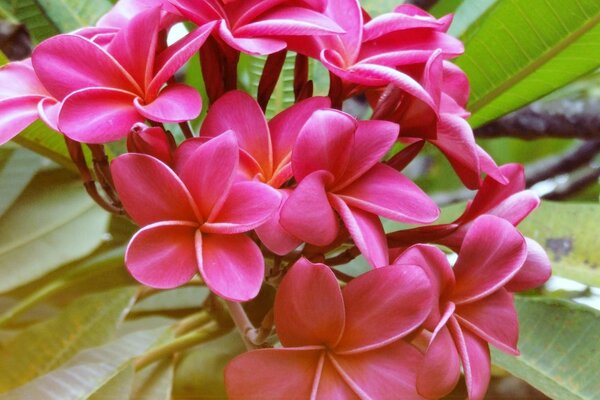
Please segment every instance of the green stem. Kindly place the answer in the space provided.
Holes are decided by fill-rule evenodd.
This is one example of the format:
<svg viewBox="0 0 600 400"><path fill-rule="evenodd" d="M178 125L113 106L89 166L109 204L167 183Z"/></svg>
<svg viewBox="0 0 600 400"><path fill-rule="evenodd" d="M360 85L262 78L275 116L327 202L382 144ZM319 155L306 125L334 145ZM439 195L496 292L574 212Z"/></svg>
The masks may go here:
<svg viewBox="0 0 600 400"><path fill-rule="evenodd" d="M172 341L149 351L135 360L134 365L135 370L138 371L151 364L176 353L189 348L209 341L221 335L226 330L215 321L211 321L200 329L196 331L188 333L175 339Z"/></svg>
<svg viewBox="0 0 600 400"><path fill-rule="evenodd" d="M203 310L183 319L177 324L174 331L176 336L180 336L186 334L194 329L202 326L208 323L213 319L211 314L207 310Z"/></svg>

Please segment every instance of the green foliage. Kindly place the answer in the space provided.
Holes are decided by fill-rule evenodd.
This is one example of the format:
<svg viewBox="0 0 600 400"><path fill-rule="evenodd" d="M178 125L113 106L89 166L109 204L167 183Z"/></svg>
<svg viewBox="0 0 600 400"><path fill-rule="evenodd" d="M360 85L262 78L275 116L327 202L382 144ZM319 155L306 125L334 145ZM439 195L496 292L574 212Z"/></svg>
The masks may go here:
<svg viewBox="0 0 600 400"><path fill-rule="evenodd" d="M466 49L465 55L456 62L469 76L471 83L471 96L469 108L473 114L470 121L474 128L527 104L567 84L600 66L600 60L597 56L600 51L600 2L593 0L534 0L524 3L518 0L503 0L495 3L476 23L472 24L463 37Z"/></svg>
<svg viewBox="0 0 600 400"><path fill-rule="evenodd" d="M545 248L551 260L554 274L575 280L593 286L600 286L600 248L597 240L600 235L598 228L598 222L600 218L600 207L596 204L559 203L543 202L538 210L537 210L520 224L519 228L523 234L536 240Z"/></svg>
<svg viewBox="0 0 600 400"><path fill-rule="evenodd" d="M40 158L29 151L22 149L0 149L0 160L5 160L0 165L0 192L2 195L0 198L0 217L9 208L39 170L42 164Z"/></svg>
<svg viewBox="0 0 600 400"><path fill-rule="evenodd" d="M492 350L493 362L516 376L525 380L553 399L569 400L600 399L600 381L597 374L600 369L600 353L598 349L600 342L600 312L568 301L537 298L517 298L517 304L520 326L519 357L509 356L496 350Z"/></svg>

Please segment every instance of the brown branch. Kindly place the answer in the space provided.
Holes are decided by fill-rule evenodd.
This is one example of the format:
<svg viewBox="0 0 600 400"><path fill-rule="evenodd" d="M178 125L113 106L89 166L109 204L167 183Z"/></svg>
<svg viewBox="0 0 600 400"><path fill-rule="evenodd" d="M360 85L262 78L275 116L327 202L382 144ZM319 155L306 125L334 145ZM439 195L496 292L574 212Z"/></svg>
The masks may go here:
<svg viewBox="0 0 600 400"><path fill-rule="evenodd" d="M585 189L592 184L598 183L598 179L600 178L600 168L596 167L597 168L590 168L580 174L570 177L569 181L559 186L552 192L541 197L546 200L555 200L553 201L563 200L573 196Z"/></svg>
<svg viewBox="0 0 600 400"><path fill-rule="evenodd" d="M564 99L548 103L536 103L485 125L474 130L476 137L481 138L513 137L528 140L534 140L548 138L583 139L587 140L600 138L600 99L590 100Z"/></svg>
<svg viewBox="0 0 600 400"><path fill-rule="evenodd" d="M263 112L265 112L269 101L277 84L286 59L287 51L285 49L269 55L265 63L258 87L257 100Z"/></svg>

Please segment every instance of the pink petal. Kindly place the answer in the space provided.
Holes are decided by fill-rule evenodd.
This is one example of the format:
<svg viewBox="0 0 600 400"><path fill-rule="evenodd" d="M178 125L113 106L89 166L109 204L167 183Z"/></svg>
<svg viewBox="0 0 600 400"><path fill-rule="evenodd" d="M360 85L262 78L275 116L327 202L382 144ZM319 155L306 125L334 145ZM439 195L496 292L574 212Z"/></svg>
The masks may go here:
<svg viewBox="0 0 600 400"><path fill-rule="evenodd" d="M337 236L339 231L339 226L337 218L329 202L325 187L327 183L333 180L332 175L325 171L318 171L309 175L301 181L282 207L280 222L284 229L294 236L306 242L319 246L325 246L331 244Z"/></svg>
<svg viewBox="0 0 600 400"><path fill-rule="evenodd" d="M328 0L326 9L324 13L335 21L346 33L339 35L326 36L321 39L324 45L322 48L334 48L343 54L345 60L351 63L355 62L359 52L363 38L363 16L362 9L358 0Z"/></svg>
<svg viewBox="0 0 600 400"><path fill-rule="evenodd" d="M432 399L442 398L453 390L457 383L460 377L460 359L455 344L449 331L446 326L446 323L454 311L454 305L450 302L442 319L433 333L422 364L418 367L417 378L417 389L420 394L427 398Z"/></svg>
<svg viewBox="0 0 600 400"><path fill-rule="evenodd" d="M62 103L58 102L54 99L49 97L45 97L38 103L37 107L40 119L49 127L55 131L59 131L58 126L58 118L60 111L62 107Z"/></svg>
<svg viewBox="0 0 600 400"><path fill-rule="evenodd" d="M225 201L217 214L211 217L211 220L204 224L202 228L202 232L207 232L227 234L246 232L259 226L269 219L279 207L281 200L280 196L276 190L265 184L258 182L240 182L233 185Z"/></svg>
<svg viewBox="0 0 600 400"><path fill-rule="evenodd" d="M339 354L329 356L339 373L353 390L357 394L364 399L385 399L391 397L404 400L423 399L416 392L416 366L422 363L423 357L414 347L402 340L397 340L382 348L363 353L344 356Z"/></svg>
<svg viewBox="0 0 600 400"><path fill-rule="evenodd" d="M516 226L530 214L534 210L540 205L540 198L532 190L524 190L507 197L493 208L488 210L487 214L494 215L506 220L515 226Z"/></svg>
<svg viewBox="0 0 600 400"><path fill-rule="evenodd" d="M494 160L481 146L477 145L477 150L482 171L495 180L503 184L507 184L508 182L507 178L503 175Z"/></svg>
<svg viewBox="0 0 600 400"><path fill-rule="evenodd" d="M425 273L421 268L414 266L387 266L370 271L353 280L344 287L342 292L346 309L346 323L343 336L336 349L336 353L358 353L380 348L407 335L423 323L431 311L432 305L431 284Z"/></svg>
<svg viewBox="0 0 600 400"><path fill-rule="evenodd" d="M223 17L224 11L218 2L210 1L184 0L169 0L169 3L175 7L178 11L197 25L201 26L202 25L209 21L220 19Z"/></svg>
<svg viewBox="0 0 600 400"><path fill-rule="evenodd" d="M476 302L458 306L455 313L456 318L461 325L465 326L471 331L486 341L492 344L501 350L512 355L520 355L517 349L518 335L518 321L513 296L503 288L494 293Z"/></svg>
<svg viewBox="0 0 600 400"><path fill-rule="evenodd" d="M552 273L551 264L547 254L541 245L534 240L526 237L527 249L527 257L522 267L516 275L504 287L511 292L517 292L524 291L539 287L549 279Z"/></svg>
<svg viewBox="0 0 600 400"><path fill-rule="evenodd" d="M171 220L176 221L197 221L198 219L194 210L193 200L182 182L169 167L159 160L147 155L130 153L121 155L111 162L111 173L120 199L129 215L138 225L142 226L161 221Z"/></svg>
<svg viewBox="0 0 600 400"><path fill-rule="evenodd" d="M438 305L445 303L446 298L453 288L455 283L454 274L446 256L440 249L432 245L418 244L409 248L399 255L392 264L400 266L407 265L415 265L421 267L426 273L431 283L431 290L434 301L434 306L430 315L424 324L426 328L432 330L438 325L442 317L441 310Z"/></svg>
<svg viewBox="0 0 600 400"><path fill-rule="evenodd" d="M248 237L244 235L222 235L202 234L198 232L196 236L196 246L198 257L198 263L201 275L209 289L222 298L233 301L242 302L253 299L258 293L261 287L264 276L264 260L259 247Z"/></svg>
<svg viewBox="0 0 600 400"><path fill-rule="evenodd" d="M80 90L69 95L64 101L58 117L58 129L67 136L74 140L87 143L105 143L121 139L127 136L133 125L145 120L137 111L133 104L135 97L132 93L116 89L100 88L89 88Z"/></svg>
<svg viewBox="0 0 600 400"><path fill-rule="evenodd" d="M146 88L150 81L153 74L154 60L156 52L161 11L160 7L154 7L143 11L136 15L128 22L126 26L119 30L109 45L107 50L130 75L138 84L142 88Z"/></svg>
<svg viewBox="0 0 600 400"><path fill-rule="evenodd" d="M218 28L220 38L228 45L237 50L254 56L271 54L277 52L286 48L286 43L282 40L268 38L248 38L238 37L233 33L230 30L225 21L220 21Z"/></svg>
<svg viewBox="0 0 600 400"><path fill-rule="evenodd" d="M322 364L320 373L318 373L318 385L316 389L316 394L313 392L314 399L332 399L359 400L360 398L358 394L354 392L352 388L347 384L337 371L330 358L324 352L324 356L322 359Z"/></svg>
<svg viewBox="0 0 600 400"><path fill-rule="evenodd" d="M454 318L449 319L449 326L450 330L458 349L463 367L468 392L469 400L483 400L488 387L491 375L490 356L489 349L487 343L473 334L467 329L462 329Z"/></svg>
<svg viewBox="0 0 600 400"><path fill-rule="evenodd" d="M438 21L434 18L427 18L417 17L395 12L397 13L385 13L374 18L364 25L364 41L372 40L391 32L414 29L423 28L437 30L441 30L444 26L443 22Z"/></svg>
<svg viewBox="0 0 600 400"><path fill-rule="evenodd" d="M431 223L439 217L439 208L417 185L397 171L385 164L377 164L361 177L349 186L335 193L349 205L390 219L407 223Z"/></svg>
<svg viewBox="0 0 600 400"><path fill-rule="evenodd" d="M202 100L198 91L190 86L182 84L174 84L165 87L155 100L148 104L144 104L140 98L136 98L134 104L138 112L149 120L158 122L173 123L183 122L197 118L200 114L202 106Z"/></svg>
<svg viewBox="0 0 600 400"><path fill-rule="evenodd" d="M256 234L264 245L272 252L278 255L285 255L289 253L300 245L302 241L287 232L280 223L280 212L288 197L291 190L277 190L281 197L280 206L265 223L255 229Z"/></svg>
<svg viewBox="0 0 600 400"><path fill-rule="evenodd" d="M271 141L269 131L265 117L258 103L249 95L240 91L231 91L224 95L212 105L209 111L200 131L202 136L214 137L230 130L234 132L240 147L256 160L266 174L270 174L272 169Z"/></svg>
<svg viewBox="0 0 600 400"><path fill-rule="evenodd" d="M33 96L46 97L50 96L44 87L38 79L36 74L32 67L31 60L28 59L23 61L9 63L0 67L0 78L2 81L2 85L0 88L0 100L8 99L16 97L27 96Z"/></svg>
<svg viewBox="0 0 600 400"><path fill-rule="evenodd" d="M349 115L335 110L318 110L312 114L301 130L293 149L292 158L292 166L295 178L300 183L307 175L320 170L327 171L337 178L343 174L348 164L354 139L354 135L357 125L356 121Z"/></svg>
<svg viewBox="0 0 600 400"><path fill-rule="evenodd" d="M172 45L167 48L157 55L155 65L156 63L154 76L148 87L147 92L149 96L153 96L160 91L161 87L200 49L216 25L216 21L199 27Z"/></svg>
<svg viewBox="0 0 600 400"><path fill-rule="evenodd" d="M65 98L69 94L81 89L95 87L102 87L120 89L131 92L140 93L141 89L132 78L114 58L98 45L80 36L66 34L53 37L44 41L33 50L32 62L37 75L44 86L54 97L60 100Z"/></svg>
<svg viewBox="0 0 600 400"><path fill-rule="evenodd" d="M9 99L0 100L0 145L4 144L16 136L22 131L39 118L37 105L41 99L36 96L28 96Z"/></svg>
<svg viewBox="0 0 600 400"><path fill-rule="evenodd" d="M262 349L241 354L233 359L227 366L225 370L225 382L228 398L232 400L253 400L310 399L319 360L322 356L323 351L319 350L289 349Z"/></svg>
<svg viewBox="0 0 600 400"><path fill-rule="evenodd" d="M190 192L205 221L209 220L218 213L227 196L233 182L235 170L238 164L239 152L235 136L231 131L210 140L203 144L192 154L181 168L180 176Z"/></svg>
<svg viewBox="0 0 600 400"><path fill-rule="evenodd" d="M152 224L143 228L135 234L128 245L125 257L125 263L129 271L136 280L147 286L163 289L178 287L188 282L197 272L196 252L194 245L194 235L198 226L192 223L167 221Z"/></svg>
<svg viewBox="0 0 600 400"><path fill-rule="evenodd" d="M487 296L497 290L509 281L519 270L525 261L527 253L526 243L522 235L507 221L491 215L484 215L475 221L465 236L454 270L456 285L452 294L452 301L458 304L473 302Z"/></svg>
<svg viewBox="0 0 600 400"><path fill-rule="evenodd" d="M291 158L292 148L301 129L312 114L319 109L329 108L331 104L329 97L313 97L302 101L283 111L269 121L273 151L273 164L275 168L281 167L282 163L289 163Z"/></svg>
<svg viewBox="0 0 600 400"><path fill-rule="evenodd" d="M354 242L362 254L367 260L371 266L375 268L389 265L387 243L381 222L377 216L358 209L354 209L349 207L337 196L331 194L330 199L335 209L341 217Z"/></svg>
<svg viewBox="0 0 600 400"><path fill-rule="evenodd" d="M302 257L287 273L281 283L277 292L275 303L275 321L277 332L282 344L287 347L322 345L333 347L337 344L343 331L345 318L344 301L336 278L330 268L323 264L314 264Z"/></svg>
<svg viewBox="0 0 600 400"><path fill-rule="evenodd" d="M321 13L305 8L288 6L279 8L261 15L259 19L254 22L247 24L235 29L236 36L243 37L282 36L330 35L334 33L343 34L344 30L332 20Z"/></svg>
<svg viewBox="0 0 600 400"><path fill-rule="evenodd" d="M399 126L395 123L384 121L359 121L355 133L348 166L343 176L337 184L341 187L348 185L357 179L382 160L395 143L399 132Z"/></svg>

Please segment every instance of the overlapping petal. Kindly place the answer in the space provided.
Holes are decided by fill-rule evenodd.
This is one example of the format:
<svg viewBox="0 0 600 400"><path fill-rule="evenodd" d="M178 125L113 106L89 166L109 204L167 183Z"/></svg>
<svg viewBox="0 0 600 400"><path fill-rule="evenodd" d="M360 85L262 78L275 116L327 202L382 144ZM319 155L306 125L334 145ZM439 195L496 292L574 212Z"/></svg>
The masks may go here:
<svg viewBox="0 0 600 400"><path fill-rule="evenodd" d="M504 287L511 292L519 292L539 287L549 279L552 273L551 264L547 254L542 246L534 240L526 237L527 249L527 257L523 265L517 274Z"/></svg>
<svg viewBox="0 0 600 400"><path fill-rule="evenodd" d="M202 104L202 100L200 95L197 90L190 86L182 84L174 84L166 87L160 93L156 99L146 105L139 97L134 100L135 109L141 115L149 120L174 123L183 122L194 119L200 115Z"/></svg>

